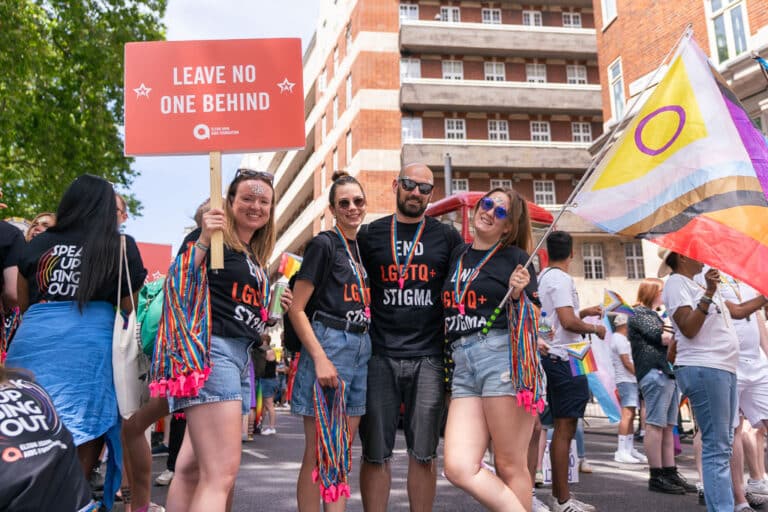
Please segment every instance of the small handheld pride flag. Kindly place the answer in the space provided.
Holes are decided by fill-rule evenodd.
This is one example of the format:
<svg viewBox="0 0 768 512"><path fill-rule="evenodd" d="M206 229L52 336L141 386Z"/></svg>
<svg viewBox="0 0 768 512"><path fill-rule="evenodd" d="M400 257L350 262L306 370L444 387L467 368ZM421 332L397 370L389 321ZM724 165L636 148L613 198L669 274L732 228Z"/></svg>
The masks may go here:
<svg viewBox="0 0 768 512"><path fill-rule="evenodd" d="M605 312L623 313L634 317L634 309L617 293L607 289L604 289L604 295L603 308Z"/></svg>
<svg viewBox="0 0 768 512"><path fill-rule="evenodd" d="M280 263L278 268L278 272L279 272L289 279L298 271L301 265L303 258L292 253L287 252L283 252L280 259Z"/></svg>
<svg viewBox="0 0 768 512"><path fill-rule="evenodd" d="M591 349L591 342L585 341L566 345L572 376L586 375L597 371L597 365Z"/></svg>

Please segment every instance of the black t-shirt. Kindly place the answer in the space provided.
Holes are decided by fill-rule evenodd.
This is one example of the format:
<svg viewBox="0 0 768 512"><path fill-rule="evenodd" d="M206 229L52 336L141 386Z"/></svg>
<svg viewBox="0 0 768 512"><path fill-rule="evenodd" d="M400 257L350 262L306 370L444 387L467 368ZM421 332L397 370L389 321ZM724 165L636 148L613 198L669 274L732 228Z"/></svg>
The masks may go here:
<svg viewBox="0 0 768 512"><path fill-rule="evenodd" d="M59 419L51 399L40 386L23 378L12 376L0 386L0 509L22 512L53 511L74 512L86 506L90 501L91 491L82 471L71 434Z"/></svg>
<svg viewBox="0 0 768 512"><path fill-rule="evenodd" d="M235 251L224 245L224 268L217 271L210 270L210 253L206 254L208 269L207 275L209 285L212 322L212 334L224 337L235 338L258 339L268 326L262 316L262 310L264 303L261 293L260 266L255 259L244 253ZM202 230L196 229L185 237L179 252L187 250L199 237Z"/></svg>
<svg viewBox="0 0 768 512"><path fill-rule="evenodd" d="M19 229L5 221L0 221L0 292L3 289L4 283L3 271L7 268L17 266L22 252L25 245L24 237L22 233Z"/></svg>
<svg viewBox="0 0 768 512"><path fill-rule="evenodd" d="M273 361L266 361L265 369L263 378L268 379L273 379L277 377L277 371L276 373L277 364L277 360Z"/></svg>
<svg viewBox="0 0 768 512"><path fill-rule="evenodd" d="M443 311L440 295L443 284L449 271L449 259L454 248L462 243L461 236L455 229L429 217L425 217L425 228L406 273L403 290L399 288L397 265L393 257L392 244L391 215L371 222L367 230L361 230L357 237L364 263L369 273L371 286L372 314L371 337L374 353L399 358L439 355L443 353L444 335L442 324ZM418 225L397 222L397 251L399 263L404 264Z"/></svg>
<svg viewBox="0 0 768 512"><path fill-rule="evenodd" d="M473 250L470 244L465 244L455 249L451 257L449 274L443 286L442 299L445 312L445 321L446 331L449 339L480 331L508 290L509 278L518 264L524 265L530 256L516 246L508 246L497 251L482 267L475 279L471 282L462 302L465 308L465 314L461 315L454 297L456 272L459 258L463 256L460 292L477 266L486 254L486 250ZM526 289L526 294L534 303L539 304L535 272L530 271L531 279ZM508 329L508 315L500 314L493 324L492 329Z"/></svg>
<svg viewBox="0 0 768 512"><path fill-rule="evenodd" d="M355 263L358 259L357 242L353 240L347 240L353 260L349 256L343 243L335 231L327 231L319 234L310 241L305 251L303 261L295 279L310 281L315 287L313 294L313 309L357 323L368 323L369 319L364 314L364 296L360 293L358 280L355 275ZM363 273L363 284L368 302L370 302L370 291L367 272L362 265L356 265ZM329 273L323 289L318 289L328 271Z"/></svg>
<svg viewBox="0 0 768 512"><path fill-rule="evenodd" d="M19 264L20 273L27 280L29 291L29 305L41 302L66 301L77 301L76 296L82 271L89 270L81 268L82 258L82 246L85 234L81 232L56 233L49 230L37 236L27 244L22 254ZM125 234L128 266L134 293L142 286L147 274L134 239ZM112 276L106 284L96 291L90 301L104 301L116 305L118 265L116 260ZM128 283L124 271L121 294L123 298L129 295Z"/></svg>

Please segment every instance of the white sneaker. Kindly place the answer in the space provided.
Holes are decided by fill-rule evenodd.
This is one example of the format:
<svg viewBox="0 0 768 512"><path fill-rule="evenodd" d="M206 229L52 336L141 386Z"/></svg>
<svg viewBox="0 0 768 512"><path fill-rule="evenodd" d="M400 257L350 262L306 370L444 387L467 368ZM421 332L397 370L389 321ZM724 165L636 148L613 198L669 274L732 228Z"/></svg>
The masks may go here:
<svg viewBox="0 0 768 512"><path fill-rule="evenodd" d="M166 509L162 506L154 503L150 503L147 508L147 512L166 512Z"/></svg>
<svg viewBox="0 0 768 512"><path fill-rule="evenodd" d="M174 472L170 470L166 469L155 479L155 484L159 486L168 486L170 483L174 476Z"/></svg>
<svg viewBox="0 0 768 512"><path fill-rule="evenodd" d="M571 496L570 501L574 503L578 506L585 512L596 512L596 507L590 504L588 504L580 500L576 499L574 495L572 493Z"/></svg>
<svg viewBox="0 0 768 512"><path fill-rule="evenodd" d="M485 469L495 475L496 475L496 471L495 467L488 464L485 460L481 460L481 466L484 470Z"/></svg>
<svg viewBox="0 0 768 512"><path fill-rule="evenodd" d="M749 479L745 487L745 491L753 494L768 495L768 481L764 480L755 480Z"/></svg>
<svg viewBox="0 0 768 512"><path fill-rule="evenodd" d="M592 467L589 463L586 458L581 458L579 462L579 472L582 473L589 474L593 472L593 468Z"/></svg>
<svg viewBox="0 0 768 512"><path fill-rule="evenodd" d="M647 457L636 449L632 447L631 453L630 451L631 456L638 460L641 463L646 463L648 462Z"/></svg>
<svg viewBox="0 0 768 512"><path fill-rule="evenodd" d="M759 494L748 491L745 492L745 497L750 507L757 508L762 508L768 501L768 496L763 494Z"/></svg>
<svg viewBox="0 0 768 512"><path fill-rule="evenodd" d="M621 463L630 464L637 464L641 462L627 451L617 450L614 454L614 461Z"/></svg>
<svg viewBox="0 0 768 512"><path fill-rule="evenodd" d="M592 512L595 510L594 507L588 508L583 508L582 505L586 505L571 497L571 499L560 505L554 497L552 503L551 512Z"/></svg>
<svg viewBox="0 0 768 512"><path fill-rule="evenodd" d="M277 433L275 428L269 428L269 427L263 430L262 429L261 435L264 436L269 435L273 435Z"/></svg>
<svg viewBox="0 0 768 512"><path fill-rule="evenodd" d="M551 509L536 496L534 494L532 504L532 512L551 512Z"/></svg>

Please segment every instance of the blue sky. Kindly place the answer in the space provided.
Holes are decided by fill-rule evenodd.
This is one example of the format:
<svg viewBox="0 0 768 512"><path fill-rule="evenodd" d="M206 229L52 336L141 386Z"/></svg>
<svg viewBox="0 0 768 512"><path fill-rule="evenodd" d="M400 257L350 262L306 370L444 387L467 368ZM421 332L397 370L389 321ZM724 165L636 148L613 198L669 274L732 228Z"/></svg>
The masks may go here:
<svg viewBox="0 0 768 512"><path fill-rule="evenodd" d="M165 19L168 40L217 39L283 37L301 37L305 50L316 27L320 2L316 0L292 0L281 2L270 0L169 0ZM207 154L195 156L137 157L132 167L140 173L129 190L143 203L143 216L127 220L125 231L138 241L157 243L171 243L175 249L182 240L184 228L193 224L192 218L197 205L209 196L209 158ZM242 155L223 155L222 163L223 185L228 184L241 160Z"/></svg>

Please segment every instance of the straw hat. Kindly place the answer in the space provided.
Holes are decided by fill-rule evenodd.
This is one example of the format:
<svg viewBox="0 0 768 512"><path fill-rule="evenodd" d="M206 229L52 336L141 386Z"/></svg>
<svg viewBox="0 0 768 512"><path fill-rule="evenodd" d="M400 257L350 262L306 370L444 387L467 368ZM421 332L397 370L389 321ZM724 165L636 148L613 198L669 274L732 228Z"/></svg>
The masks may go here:
<svg viewBox="0 0 768 512"><path fill-rule="evenodd" d="M661 259L661 263L658 269L657 275L660 279L670 274L672 271L671 267L668 265L666 260L673 251L659 246L657 255Z"/></svg>

